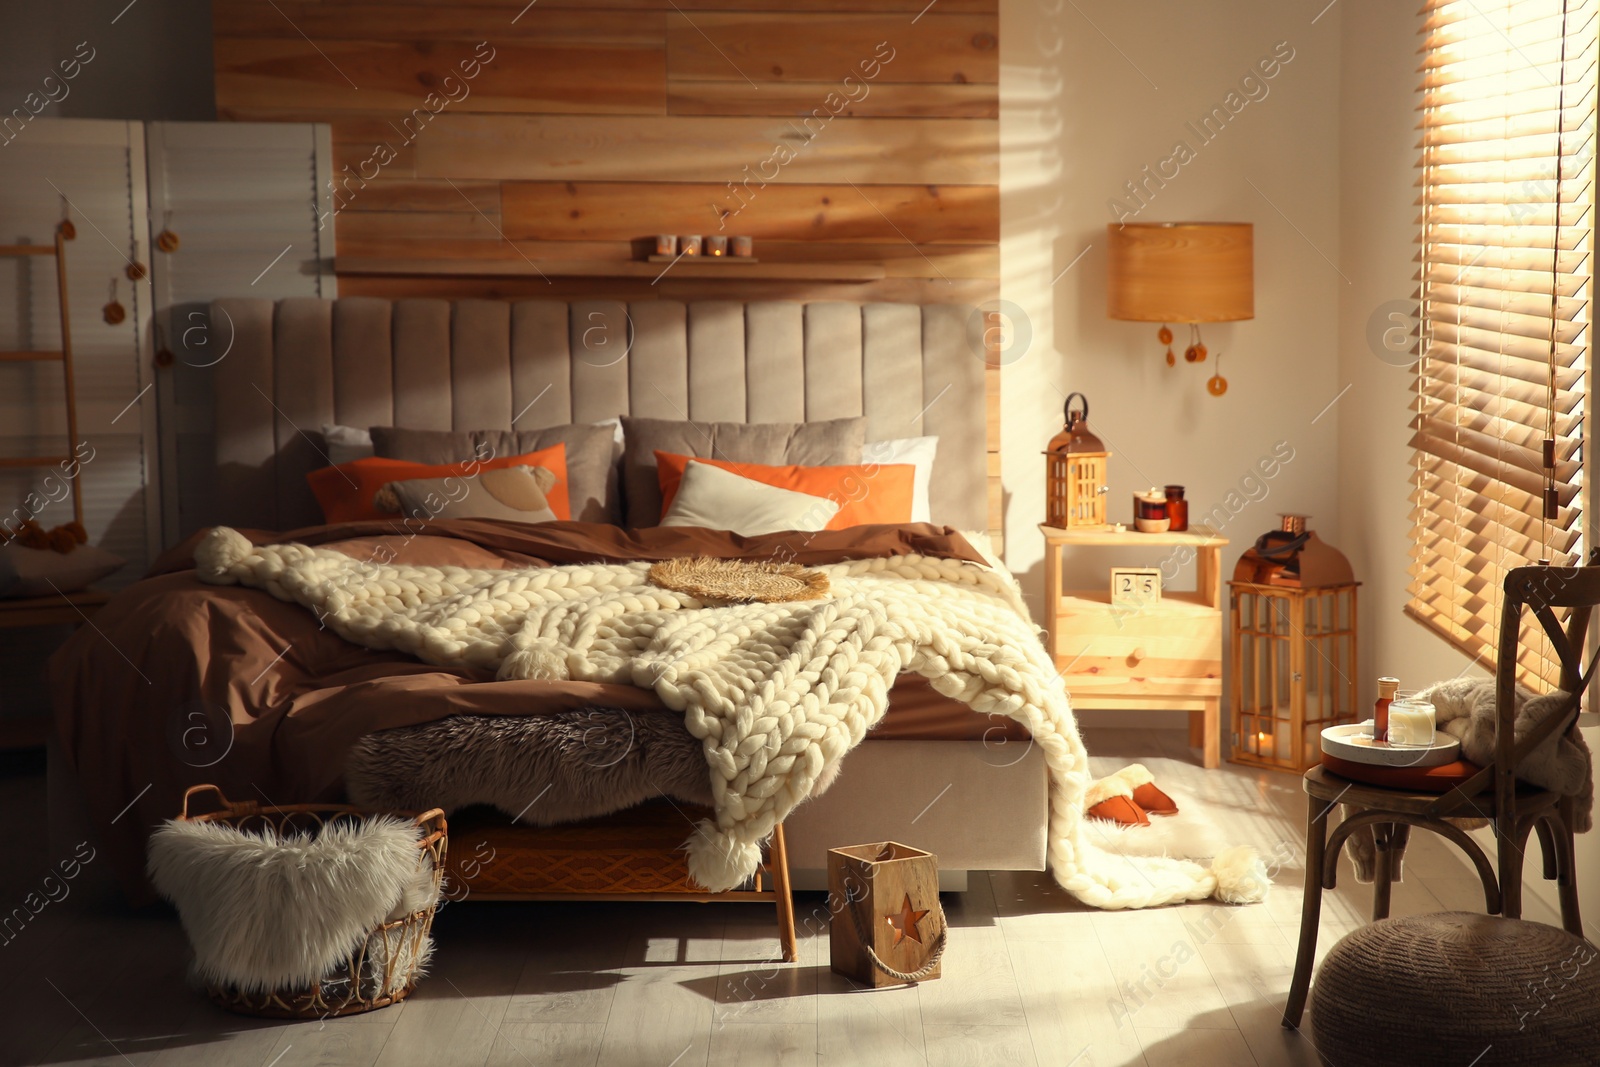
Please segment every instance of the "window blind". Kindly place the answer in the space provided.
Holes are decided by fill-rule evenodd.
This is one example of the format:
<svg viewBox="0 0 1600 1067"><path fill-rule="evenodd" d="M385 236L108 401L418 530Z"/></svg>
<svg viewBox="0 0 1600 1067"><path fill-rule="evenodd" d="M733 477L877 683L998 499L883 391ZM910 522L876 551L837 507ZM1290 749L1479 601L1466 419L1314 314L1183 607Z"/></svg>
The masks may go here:
<svg viewBox="0 0 1600 1067"><path fill-rule="evenodd" d="M1412 409L1411 557L1408 614L1492 670L1505 571L1547 559L1554 566L1571 565L1584 550L1585 482L1583 440L1593 288L1598 0L1429 0L1423 8L1420 116L1420 333ZM1536 624L1526 619L1519 674L1526 684L1548 689L1560 673ZM1556 515L1545 518L1543 441L1554 440Z"/></svg>

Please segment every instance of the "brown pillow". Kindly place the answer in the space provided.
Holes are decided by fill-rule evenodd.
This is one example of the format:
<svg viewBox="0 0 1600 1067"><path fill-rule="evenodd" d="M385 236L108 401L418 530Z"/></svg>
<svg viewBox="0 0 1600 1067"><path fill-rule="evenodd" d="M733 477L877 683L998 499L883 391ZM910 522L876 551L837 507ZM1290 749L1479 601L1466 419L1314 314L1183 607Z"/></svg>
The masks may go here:
<svg viewBox="0 0 1600 1067"><path fill-rule="evenodd" d="M832 466L860 464L867 420L861 417L806 423L758 423L702 422L624 417L623 489L628 527L659 526L663 507L655 451L738 462L772 465Z"/></svg>
<svg viewBox="0 0 1600 1067"><path fill-rule="evenodd" d="M557 521L546 495L554 486L556 473L545 467L514 466L507 468L484 470L475 475L403 480L386 484L374 497L374 508L384 512L398 512L409 518L427 521L437 518L484 518L536 523Z"/></svg>
<svg viewBox="0 0 1600 1067"><path fill-rule="evenodd" d="M480 446L492 447L494 456L519 455L560 444L565 444L570 515L576 521L618 524L623 520L614 451L615 430L611 425L571 424L530 431L488 430L464 431L438 431L375 426L371 428L375 456L431 464L455 463L478 456Z"/></svg>

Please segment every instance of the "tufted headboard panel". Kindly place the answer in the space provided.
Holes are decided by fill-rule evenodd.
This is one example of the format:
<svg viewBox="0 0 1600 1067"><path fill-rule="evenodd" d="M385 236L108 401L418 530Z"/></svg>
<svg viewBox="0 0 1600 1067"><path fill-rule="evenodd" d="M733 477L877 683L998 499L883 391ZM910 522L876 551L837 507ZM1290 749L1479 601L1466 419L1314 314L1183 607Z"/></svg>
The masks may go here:
<svg viewBox="0 0 1600 1067"><path fill-rule="evenodd" d="M236 525L285 530L322 521L304 475L328 463L319 429L325 423L429 429L532 429L622 415L702 421L799 422L866 415L869 441L932 434L940 438L930 495L933 521L979 531L990 528L984 354L968 340L968 309L951 305L764 302L400 300L351 297L338 299L220 300L212 304L213 329L233 342L213 371L219 516Z"/></svg>

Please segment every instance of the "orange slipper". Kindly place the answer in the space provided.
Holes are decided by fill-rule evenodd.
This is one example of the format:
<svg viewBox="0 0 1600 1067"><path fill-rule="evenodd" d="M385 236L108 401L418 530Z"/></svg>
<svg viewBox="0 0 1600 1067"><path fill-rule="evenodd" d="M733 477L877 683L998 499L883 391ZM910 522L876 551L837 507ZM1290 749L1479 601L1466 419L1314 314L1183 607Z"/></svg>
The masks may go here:
<svg viewBox="0 0 1600 1067"><path fill-rule="evenodd" d="M1114 796L1086 810L1087 817L1109 821L1128 826L1149 826L1149 820L1140 806L1125 796Z"/></svg>
<svg viewBox="0 0 1600 1067"><path fill-rule="evenodd" d="M1178 805L1152 782L1147 782L1133 790L1133 802L1150 815L1169 816L1178 814Z"/></svg>

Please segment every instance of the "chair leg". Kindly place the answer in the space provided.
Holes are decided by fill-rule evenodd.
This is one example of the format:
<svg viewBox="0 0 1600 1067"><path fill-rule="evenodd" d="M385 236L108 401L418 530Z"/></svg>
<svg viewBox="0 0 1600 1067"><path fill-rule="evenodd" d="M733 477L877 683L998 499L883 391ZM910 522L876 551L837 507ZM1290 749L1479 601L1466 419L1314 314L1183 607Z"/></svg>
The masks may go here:
<svg viewBox="0 0 1600 1067"><path fill-rule="evenodd" d="M770 873L776 898L777 916L783 962L795 963L798 958L795 922L786 845L782 824L775 826L769 852Z"/></svg>
<svg viewBox="0 0 1600 1067"><path fill-rule="evenodd" d="M1497 844L1498 873L1501 891L1501 915L1507 918L1520 919L1522 910L1522 891L1524 847L1526 835L1531 826L1518 826L1516 821L1504 815L1497 815L1493 823L1496 832Z"/></svg>
<svg viewBox="0 0 1600 1067"><path fill-rule="evenodd" d="M1556 821L1542 816L1535 824L1540 844L1543 863L1543 878L1547 881L1558 880L1560 873L1560 846L1556 836Z"/></svg>
<svg viewBox="0 0 1600 1067"><path fill-rule="evenodd" d="M1559 848L1558 890L1563 926L1567 931L1581 937L1585 936L1579 908L1579 894L1575 861L1575 840L1573 828L1576 812L1576 798L1564 797L1559 804L1556 825L1552 825L1553 836Z"/></svg>
<svg viewBox="0 0 1600 1067"><path fill-rule="evenodd" d="M1328 816L1332 806L1313 796L1308 796L1307 835L1305 854L1305 875L1300 935L1291 985L1281 1024L1288 1029L1298 1029L1308 995L1317 942L1324 877Z"/></svg>
<svg viewBox="0 0 1600 1067"><path fill-rule="evenodd" d="M1393 875L1391 842L1395 827L1393 823L1379 823L1372 826L1375 851L1372 916L1373 921L1383 920L1389 916Z"/></svg>
<svg viewBox="0 0 1600 1067"><path fill-rule="evenodd" d="M1391 825L1390 849L1391 857L1391 871L1392 881L1398 883L1404 881L1404 865L1405 855L1409 842L1411 827L1409 823L1397 822Z"/></svg>

